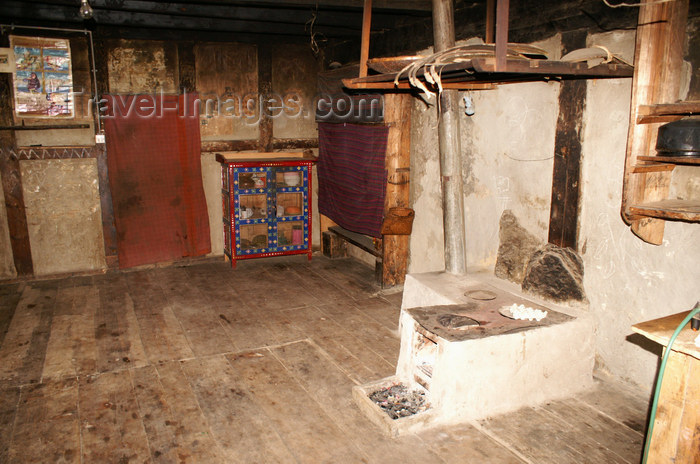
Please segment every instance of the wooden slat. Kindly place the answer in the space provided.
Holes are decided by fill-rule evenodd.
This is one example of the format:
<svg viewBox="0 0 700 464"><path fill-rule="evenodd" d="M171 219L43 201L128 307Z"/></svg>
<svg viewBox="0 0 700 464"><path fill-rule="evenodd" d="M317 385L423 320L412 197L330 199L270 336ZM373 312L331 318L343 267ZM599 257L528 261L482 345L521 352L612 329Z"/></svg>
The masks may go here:
<svg viewBox="0 0 700 464"><path fill-rule="evenodd" d="M138 327L138 323L133 310L133 302L128 293L128 288L122 275L116 274L108 274L97 279L97 289L99 293L99 302L95 314L95 334L97 349L97 372L104 372L132 367L141 367L147 364L147 358L141 340Z"/></svg>
<svg viewBox="0 0 700 464"><path fill-rule="evenodd" d="M652 105L640 105L637 111L637 124L676 120L686 116L700 113L700 101L680 101L675 103L664 103Z"/></svg>
<svg viewBox="0 0 700 464"><path fill-rule="evenodd" d="M315 463L326 462L361 462L362 456L356 448L344 438L344 432L333 423L320 405L312 400L298 382L289 374L281 363L266 349L254 353L238 355L228 355L227 359L246 384L248 389L252 394L252 398L284 441L287 447L299 462Z"/></svg>
<svg viewBox="0 0 700 464"><path fill-rule="evenodd" d="M168 303L168 299L151 271L137 271L126 275L127 284L134 307L134 313L138 324L140 336L148 359L151 364L157 364L169 361L191 358L194 354L181 325Z"/></svg>
<svg viewBox="0 0 700 464"><path fill-rule="evenodd" d="M449 464L476 463L501 464L525 464L526 462L515 455L512 451L481 432L471 425L455 425L436 428L419 433L418 437L424 446L437 454L442 461Z"/></svg>
<svg viewBox="0 0 700 464"><path fill-rule="evenodd" d="M376 247L372 238L362 234L346 230L339 226L331 226L328 230L343 238L350 243L375 256L381 256L381 252Z"/></svg>
<svg viewBox="0 0 700 464"><path fill-rule="evenodd" d="M182 368L206 420L210 431L222 450L227 462L244 464L258 462L292 463L296 462L277 430L262 411L248 387L242 372L235 368L221 355L197 360L186 361L182 363Z"/></svg>
<svg viewBox="0 0 700 464"><path fill-rule="evenodd" d="M9 388L0 388L0 430L4 430L0 435L0 462L9 462L9 454L14 427L16 413L20 396L20 387L13 387Z"/></svg>
<svg viewBox="0 0 700 464"><path fill-rule="evenodd" d="M6 285L0 286L0 347L2 347L3 342L15 313L21 294L19 290L19 284L8 284Z"/></svg>
<svg viewBox="0 0 700 464"><path fill-rule="evenodd" d="M651 161L655 163L668 163L681 164L696 165L700 165L700 158L688 157L681 157L659 156L638 156L637 159L641 161Z"/></svg>
<svg viewBox="0 0 700 464"><path fill-rule="evenodd" d="M634 204L629 206L629 210L632 214L667 220L678 220L696 222L700 221L700 202L687 200L662 200L660 201L651 202L640 204Z"/></svg>
<svg viewBox="0 0 700 464"><path fill-rule="evenodd" d="M97 351L95 336L95 309L99 304L99 297L97 289L91 286L60 288L57 298L49 341L42 375L43 379L59 379L81 375L96 373Z"/></svg>
<svg viewBox="0 0 700 464"><path fill-rule="evenodd" d="M690 373L691 363L698 364L698 361L682 353L672 352L668 358L659 395L659 402L656 414L653 431L649 448L649 456L647 462L653 463L694 462L692 461L679 461L675 458L679 452L679 446L683 440L681 436L681 423L684 413L684 409L686 402L686 391ZM697 454L697 443L694 448Z"/></svg>
<svg viewBox="0 0 700 464"><path fill-rule="evenodd" d="M339 303L319 306L318 309L336 322L342 327L363 327L363 330L358 332L357 337L358 341L386 360L387 366L382 365L379 367L387 370L386 376L391 375L395 370L400 347L400 338L395 334L357 309L356 305L346 302L345 304Z"/></svg>
<svg viewBox="0 0 700 464"><path fill-rule="evenodd" d="M689 311L679 313L633 325L632 330L666 347L673 333L684 318L688 315ZM679 334L674 343L672 349L700 359L700 349L693 343L698 333L691 330L688 324Z"/></svg>
<svg viewBox="0 0 700 464"><path fill-rule="evenodd" d="M149 366L133 370L134 389L147 438L151 457L154 463L169 463L192 459L195 462L224 462L225 458L210 433L200 410L196 406L196 400L185 377L176 362L157 367Z"/></svg>
<svg viewBox="0 0 700 464"><path fill-rule="evenodd" d="M426 446L419 446L415 436L405 436L389 440L384 437L379 429L362 414L352 400L351 388L354 384L319 347L307 341L272 348L272 353L300 384L311 398L324 409L330 418L345 434L365 457L365 462L387 463L392 462L440 462L440 458ZM333 408L326 408L328 404L333 404Z"/></svg>
<svg viewBox="0 0 700 464"><path fill-rule="evenodd" d="M34 284L25 288L16 309L0 351L0 386L14 386L40 382L52 323L53 311L59 284L53 280Z"/></svg>
<svg viewBox="0 0 700 464"><path fill-rule="evenodd" d="M600 77L631 77L634 69L627 65L614 63L602 64L589 68L586 63L577 63L535 59L531 60L513 59L507 59L505 66L500 69L496 68L496 58L475 58L471 60L473 70L479 73L503 73L559 77L563 78L570 77Z"/></svg>
<svg viewBox="0 0 700 464"><path fill-rule="evenodd" d="M159 283L167 299L168 304L181 326L193 353L197 356L202 356L234 351L234 346L223 327L219 315L213 312L203 312L199 309L208 305L210 300L191 282L184 268L170 268L154 274L154 280Z"/></svg>
<svg viewBox="0 0 700 464"><path fill-rule="evenodd" d="M649 163L651 164L643 164L635 165L632 169L632 173L639 173L662 172L672 171L676 168L674 164ZM653 158L651 157L643 157L646 158Z"/></svg>
<svg viewBox="0 0 700 464"><path fill-rule="evenodd" d="M20 402L18 407L8 462L48 462L81 463L80 418L78 411L78 381L74 378L68 380L29 386L22 388ZM37 435L42 439L36 440Z"/></svg>
<svg viewBox="0 0 700 464"><path fill-rule="evenodd" d="M687 360L689 364L687 375L687 381L684 400L683 413L679 427L678 442L678 451L675 462L680 463L697 461L700 454L700 362L689 357Z"/></svg>
<svg viewBox="0 0 700 464"><path fill-rule="evenodd" d="M302 308L287 312L287 316L293 325L297 327L305 333L312 333L319 334L313 337L314 342L330 356L336 365L358 385L382 377L371 365L374 361L381 366L381 373L386 373L388 365L373 352L355 340L354 335L348 332L334 321L328 318L316 308Z"/></svg>
<svg viewBox="0 0 700 464"><path fill-rule="evenodd" d="M405 82L401 82L397 84L390 82L360 83L353 82L353 79L343 79L343 82L346 87L350 89L360 90L364 89L385 90L407 90L416 88L410 84ZM442 89L469 90L490 90L496 88L496 84L492 83L468 82L442 82Z"/></svg>
<svg viewBox="0 0 700 464"><path fill-rule="evenodd" d="M79 390L80 388L79 406L81 425L82 453L82 462L127 462L136 461L137 457L150 456L147 436L141 418L136 396L129 370L113 372L80 378Z"/></svg>

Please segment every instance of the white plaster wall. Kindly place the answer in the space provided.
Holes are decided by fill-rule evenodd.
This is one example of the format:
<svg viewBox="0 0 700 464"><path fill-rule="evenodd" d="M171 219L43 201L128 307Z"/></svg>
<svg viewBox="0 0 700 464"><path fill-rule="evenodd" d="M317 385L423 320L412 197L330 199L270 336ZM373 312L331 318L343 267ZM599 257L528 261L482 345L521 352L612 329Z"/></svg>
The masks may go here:
<svg viewBox="0 0 700 464"><path fill-rule="evenodd" d="M434 107L428 107L420 100L414 99L412 114L411 157L411 174L410 203L415 211L415 216L409 245L410 251L408 273L418 273L444 270L444 244L442 202L437 126L437 114Z"/></svg>
<svg viewBox="0 0 700 464"><path fill-rule="evenodd" d="M598 365L615 375L651 389L658 361L658 352L651 352L635 343L630 326L636 323L690 309L700 297L700 224L667 222L663 244L659 246L649 245L637 238L623 222L620 215L622 184L631 91L631 79L589 81L584 116L581 211L580 222L580 240L585 268L584 283L597 328L596 339ZM604 45L630 60L634 49L634 31L623 31L590 36L588 42ZM694 181L683 175L686 180L675 190L686 196L700 193L697 172Z"/></svg>
<svg viewBox="0 0 700 464"><path fill-rule="evenodd" d="M20 161L20 168L34 271L36 275L45 275L101 269L105 268L105 258L96 159L72 159L70 160L42 160Z"/></svg>
<svg viewBox="0 0 700 464"><path fill-rule="evenodd" d="M202 179L204 191L208 212L210 232L211 249L210 256L223 256L223 221L221 177L221 164L215 160L215 153L203 152L201 156Z"/></svg>
<svg viewBox="0 0 700 464"><path fill-rule="evenodd" d="M504 85L492 91L471 92L476 114L461 122L465 199L465 217L467 236L467 265L469 269L493 268L496 261L499 242L499 219L505 209L511 209L524 227L543 241L547 240L551 193L553 158L558 105L559 83L523 83Z"/></svg>
<svg viewBox="0 0 700 464"><path fill-rule="evenodd" d="M543 241L547 240L551 192L554 143L558 110L559 83L505 84L493 90L461 92L459 97L469 96L473 102L476 114L468 116L461 112L460 124L464 193L467 266L471 271L493 268L497 259L499 218L505 209L512 209L523 226ZM416 98L412 116L411 163L411 200L416 216L411 237L409 273L444 270L444 242L436 106L428 107ZM553 59L560 57L561 39L558 34L546 40L532 44L545 49Z"/></svg>

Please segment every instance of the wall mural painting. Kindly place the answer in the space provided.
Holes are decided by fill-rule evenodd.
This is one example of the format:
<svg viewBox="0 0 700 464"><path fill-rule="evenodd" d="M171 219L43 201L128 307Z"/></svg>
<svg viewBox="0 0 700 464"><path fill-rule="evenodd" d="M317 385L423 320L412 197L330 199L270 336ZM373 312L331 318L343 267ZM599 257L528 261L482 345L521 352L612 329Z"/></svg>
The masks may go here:
<svg viewBox="0 0 700 464"><path fill-rule="evenodd" d="M11 45L14 52L14 89L15 111L17 116L37 118L72 118L74 114L73 87L71 68L70 40L12 36Z"/></svg>

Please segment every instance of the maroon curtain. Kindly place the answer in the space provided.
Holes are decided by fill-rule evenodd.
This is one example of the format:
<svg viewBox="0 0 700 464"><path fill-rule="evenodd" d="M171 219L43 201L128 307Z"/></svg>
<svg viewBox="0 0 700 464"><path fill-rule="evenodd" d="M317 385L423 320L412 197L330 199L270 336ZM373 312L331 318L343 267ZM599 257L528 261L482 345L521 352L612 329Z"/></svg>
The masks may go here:
<svg viewBox="0 0 700 464"><path fill-rule="evenodd" d="M113 200L118 249L119 263L122 268L173 260L188 256L204 255L211 250L208 216L201 176L199 119L194 107L195 95L174 96L164 95L106 95L106 104L103 108L109 176Z"/></svg>
<svg viewBox="0 0 700 464"><path fill-rule="evenodd" d="M386 183L385 155L387 143L388 127L348 124L319 123L319 158L318 165L319 193L319 211L344 228L356 232L376 237L381 237L381 225L383 220Z"/></svg>

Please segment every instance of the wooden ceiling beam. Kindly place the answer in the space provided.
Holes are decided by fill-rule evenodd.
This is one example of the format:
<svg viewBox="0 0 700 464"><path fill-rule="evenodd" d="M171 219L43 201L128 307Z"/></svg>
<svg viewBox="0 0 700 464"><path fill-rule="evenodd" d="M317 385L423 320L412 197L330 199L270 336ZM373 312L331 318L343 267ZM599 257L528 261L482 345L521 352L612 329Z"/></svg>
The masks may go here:
<svg viewBox="0 0 700 464"><path fill-rule="evenodd" d="M176 16L164 14L101 10L95 8L94 21L100 25L189 30L214 31L237 33L308 36L309 32L305 30L304 24L297 24L281 22L239 20L223 18ZM27 8L27 4L14 0L5 0L2 7L3 16L17 19L83 23L79 17L77 8L58 8L50 6L41 6L37 5ZM357 36L358 28L316 25L313 30L329 38L353 38Z"/></svg>

